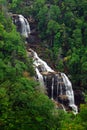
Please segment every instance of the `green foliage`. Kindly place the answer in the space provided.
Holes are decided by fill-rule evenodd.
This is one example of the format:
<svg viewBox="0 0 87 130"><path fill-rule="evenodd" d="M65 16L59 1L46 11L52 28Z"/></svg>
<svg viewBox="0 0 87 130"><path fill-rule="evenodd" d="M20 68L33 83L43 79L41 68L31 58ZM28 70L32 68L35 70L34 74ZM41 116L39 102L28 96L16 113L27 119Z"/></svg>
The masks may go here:
<svg viewBox="0 0 87 130"><path fill-rule="evenodd" d="M81 88L80 87L87 90L86 86L87 86L87 0L63 0L65 1L57 0L52 0L48 1L44 0L34 0L30 1L24 0L15 0L9 1L9 4L7 4L6 0L0 0L0 59L0 129L3 130L41 130L39 129L46 130L87 130L87 104L81 106L80 113L75 116L72 113L70 114L63 113L60 109L59 111L55 110L54 104L49 100L47 96L40 92L38 85L31 76L34 76L34 70L32 66L32 60L27 57L26 50L25 46L21 37L19 33L17 33L15 28L5 10L7 5L11 12L24 14L29 17L30 15L34 17L36 22L38 31L43 44L47 44L48 48L47 49L47 54L52 54L51 55L52 62L55 63L57 70L62 71L67 67L67 73L71 75L71 80L76 90ZM62 53L60 50L61 47ZM50 56L48 55L47 58Z"/></svg>
<svg viewBox="0 0 87 130"><path fill-rule="evenodd" d="M80 46L82 43L82 38L81 29L76 29L75 31L74 29L73 35L72 35L74 39L75 45L76 47L80 47Z"/></svg>
<svg viewBox="0 0 87 130"><path fill-rule="evenodd" d="M41 34L40 34L42 39L45 37L46 33L44 30L46 30L47 22L47 20L46 22L48 8L45 6L44 6L41 8L40 9L37 16L39 22L38 25L38 29L41 30ZM43 27L44 27L44 28L43 29ZM45 33L44 34L44 32L45 32Z"/></svg>
<svg viewBox="0 0 87 130"><path fill-rule="evenodd" d="M50 36L51 35L53 34L53 35L57 33L60 27L58 23L56 21L52 20L51 19L48 23L47 30L47 34L48 32Z"/></svg>
<svg viewBox="0 0 87 130"><path fill-rule="evenodd" d="M48 16L50 20L53 20L57 22L60 15L61 14L60 9L59 7L55 5L51 5L48 13Z"/></svg>
<svg viewBox="0 0 87 130"><path fill-rule="evenodd" d="M9 4L11 5L9 5L12 10L13 8L13 11L17 9L17 12L18 11L17 7L18 8L23 1L24 0L12 0Z"/></svg>
<svg viewBox="0 0 87 130"><path fill-rule="evenodd" d="M82 65L82 72L87 73L87 62L84 62Z"/></svg>
<svg viewBox="0 0 87 130"><path fill-rule="evenodd" d="M64 71L64 67L63 60L60 60L57 65L56 68L57 70Z"/></svg>
<svg viewBox="0 0 87 130"><path fill-rule="evenodd" d="M0 0L0 4L5 5L6 4L6 0Z"/></svg>
<svg viewBox="0 0 87 130"><path fill-rule="evenodd" d="M62 120L61 123L61 130L74 130L72 129L77 130L79 130L77 129L82 130L86 130L87 128L87 124L86 126L87 122L86 124L87 116L86 117L87 109L87 104L83 105L81 105L80 112L79 114L75 116L71 114L69 114L65 116L65 120Z"/></svg>
<svg viewBox="0 0 87 130"><path fill-rule="evenodd" d="M20 0L12 0L12 6L13 8L17 6L17 4L18 4L22 1Z"/></svg>

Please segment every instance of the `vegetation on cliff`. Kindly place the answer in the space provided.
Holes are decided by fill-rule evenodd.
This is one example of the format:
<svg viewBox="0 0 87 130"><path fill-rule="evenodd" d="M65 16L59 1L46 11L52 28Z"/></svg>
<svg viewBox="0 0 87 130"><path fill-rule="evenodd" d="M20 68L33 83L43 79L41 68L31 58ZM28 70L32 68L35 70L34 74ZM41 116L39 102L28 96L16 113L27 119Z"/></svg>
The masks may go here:
<svg viewBox="0 0 87 130"><path fill-rule="evenodd" d="M68 73L72 75L72 79L73 83L76 87L80 87L86 90L87 80L87 66L86 62L87 58L87 51L86 38L87 32L86 13L87 15L86 7L87 3L86 0L81 1L79 0L71 0L73 1L67 0L62 1L60 0L50 0L50 2L46 0L35 0L31 1L25 0L8 0L9 4L4 0L0 0L0 129L3 130L41 130L39 129L46 130L86 130L87 128L87 105L81 105L81 109L79 114L75 116L71 113L72 114L67 114L61 111L62 110L57 111L54 106L54 105L45 94L41 93L39 88L39 84L33 80L34 70L32 64L32 60L27 55L26 49L25 47L24 40L17 31L6 11L9 9L15 13L21 13L27 16L31 14L36 20L37 24L37 28L39 32L43 44L44 42L48 43L48 50L50 50L52 55L51 57L53 61L54 61L56 65L56 69L62 69L66 66ZM62 60L60 57L58 60L58 54L61 47L61 51L62 50L60 55L62 55Z"/></svg>
<svg viewBox="0 0 87 130"><path fill-rule="evenodd" d="M28 56L27 58L27 54L23 39L22 38L18 32L16 32L16 29L12 22L12 21L9 17L6 12L4 12L1 6L0 15L0 129L3 130L26 130L33 129L31 130L45 129L49 129L54 128L61 125L56 121L59 117L54 118L56 117L53 114L54 110L54 106L52 102L48 98L45 94L41 93L39 89L38 89L39 84L35 82L33 77L34 75L34 70L32 66L32 61Z"/></svg>
<svg viewBox="0 0 87 130"><path fill-rule="evenodd" d="M87 5L87 1L85 0L62 0L49 0L51 1L45 0L32 0L34 1L23 0L19 1L15 0L11 0L13 1L9 4L10 10L11 10L16 13L22 13L23 15L28 17L31 16L34 18L37 24L37 30L39 31L39 35L42 40L43 45L45 42L48 47L48 50L50 50L50 55L51 61L55 63L55 67L57 70L64 71L66 73L71 75L71 80L75 89L79 89L78 88L82 89L86 89L87 81L87 75L86 77L87 71L87 37L87 11L86 7Z"/></svg>

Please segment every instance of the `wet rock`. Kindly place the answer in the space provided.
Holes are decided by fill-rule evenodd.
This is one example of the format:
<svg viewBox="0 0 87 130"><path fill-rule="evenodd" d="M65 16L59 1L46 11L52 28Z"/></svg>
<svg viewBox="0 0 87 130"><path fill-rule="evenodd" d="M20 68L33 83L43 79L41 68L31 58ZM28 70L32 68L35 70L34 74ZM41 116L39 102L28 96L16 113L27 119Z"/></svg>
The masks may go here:
<svg viewBox="0 0 87 130"><path fill-rule="evenodd" d="M58 97L58 101L64 105L67 106L69 106L69 101L67 95L59 95Z"/></svg>
<svg viewBox="0 0 87 130"><path fill-rule="evenodd" d="M85 99L84 94L81 90L75 90L74 93L75 100L75 104L79 107L80 107L80 104L84 104L85 103Z"/></svg>
<svg viewBox="0 0 87 130"><path fill-rule="evenodd" d="M56 108L59 109L64 109L64 106L60 103L57 101L53 100L53 104L54 103Z"/></svg>

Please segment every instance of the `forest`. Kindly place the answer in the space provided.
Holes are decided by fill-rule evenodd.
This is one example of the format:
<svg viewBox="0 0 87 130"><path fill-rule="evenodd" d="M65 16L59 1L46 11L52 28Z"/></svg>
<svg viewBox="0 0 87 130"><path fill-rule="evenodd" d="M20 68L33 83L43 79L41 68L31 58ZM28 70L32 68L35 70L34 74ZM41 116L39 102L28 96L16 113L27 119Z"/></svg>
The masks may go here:
<svg viewBox="0 0 87 130"><path fill-rule="evenodd" d="M27 0L0 0L0 130L60 130L87 130L87 0ZM27 18L32 18L34 22L33 21L33 25L38 35L39 43L38 43L40 47L36 50L41 53L40 54L44 60L45 60L57 71L62 71L68 75L72 83L74 90L79 90L83 92L85 100L85 104L80 104L80 109L79 114L75 115L71 112L67 113L60 109L56 109L54 104L44 92L42 92L41 88L38 82L34 80L35 71L33 67L33 63L32 59L27 56L25 41L24 37L20 35L12 21L12 18L10 17L10 13L17 14L21 14ZM40 48L45 48L42 53ZM49 59L49 54L50 56L50 62Z"/></svg>

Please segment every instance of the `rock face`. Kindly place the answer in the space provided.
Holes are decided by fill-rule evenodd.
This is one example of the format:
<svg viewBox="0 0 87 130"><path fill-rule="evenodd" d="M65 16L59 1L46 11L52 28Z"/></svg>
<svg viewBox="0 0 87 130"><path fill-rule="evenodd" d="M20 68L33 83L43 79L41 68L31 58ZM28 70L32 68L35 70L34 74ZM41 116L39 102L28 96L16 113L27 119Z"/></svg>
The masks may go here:
<svg viewBox="0 0 87 130"><path fill-rule="evenodd" d="M58 99L59 97L58 101L63 104L63 105L67 107L68 105L69 107L69 100L67 96L65 95L59 95Z"/></svg>
<svg viewBox="0 0 87 130"><path fill-rule="evenodd" d="M66 90L65 91L65 86L63 82L63 80L60 73L56 73L52 72L53 73L49 73L45 75L43 75L44 79L44 82L47 89L48 95L49 97L57 101L59 100L59 96L62 95L64 95Z"/></svg>
<svg viewBox="0 0 87 130"><path fill-rule="evenodd" d="M79 108L80 108L80 104L84 104L85 103L85 99L84 94L81 90L75 90L74 93L75 99L75 103L78 107Z"/></svg>

